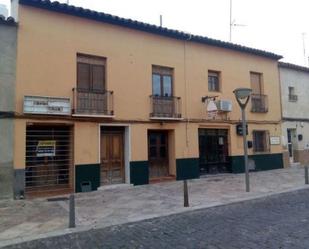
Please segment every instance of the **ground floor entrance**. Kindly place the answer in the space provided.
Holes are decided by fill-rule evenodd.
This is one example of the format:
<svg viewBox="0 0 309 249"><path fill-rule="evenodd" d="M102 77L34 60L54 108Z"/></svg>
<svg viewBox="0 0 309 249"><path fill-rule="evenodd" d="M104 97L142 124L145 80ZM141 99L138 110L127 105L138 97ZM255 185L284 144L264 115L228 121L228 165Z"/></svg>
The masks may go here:
<svg viewBox="0 0 309 249"><path fill-rule="evenodd" d="M162 178L169 176L169 161L168 138L168 131L148 131L148 150L149 172L149 179Z"/></svg>
<svg viewBox="0 0 309 249"><path fill-rule="evenodd" d="M296 134L296 129L294 128L291 128L287 129L287 142L289 155L290 163L291 163L295 162L294 157L295 142Z"/></svg>
<svg viewBox="0 0 309 249"><path fill-rule="evenodd" d="M72 184L73 180L72 173L72 146L72 127L67 125L27 125L26 132L26 156L25 160L26 164L25 173L25 191L26 195L36 195L40 196L60 194L73 191Z"/></svg>
<svg viewBox="0 0 309 249"><path fill-rule="evenodd" d="M101 156L100 173L101 185L119 184L125 182L125 178L124 155L124 127L106 127L101 127L100 152Z"/></svg>
<svg viewBox="0 0 309 249"><path fill-rule="evenodd" d="M229 159L228 142L228 129L203 129L198 129L199 141L199 161L200 173L203 174L226 173L231 171Z"/></svg>

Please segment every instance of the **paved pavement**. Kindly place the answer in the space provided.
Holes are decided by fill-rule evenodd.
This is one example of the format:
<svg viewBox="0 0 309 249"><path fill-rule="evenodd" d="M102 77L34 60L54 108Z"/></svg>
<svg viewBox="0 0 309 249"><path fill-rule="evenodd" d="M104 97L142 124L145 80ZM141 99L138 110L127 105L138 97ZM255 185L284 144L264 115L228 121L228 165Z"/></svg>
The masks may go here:
<svg viewBox="0 0 309 249"><path fill-rule="evenodd" d="M273 194L309 187L304 185L304 168L297 167L285 169L251 173L251 192L247 194L244 190L245 187L243 174L213 176L189 181L189 190L190 208L183 208L183 186L182 182L172 182L132 187L107 189L94 192L77 194L76 198L77 228L72 231L86 230L92 228L99 228L157 217L165 216L176 213L221 205L270 195ZM0 201L0 246L5 245L23 240L29 240L40 237L73 232L65 228L68 226L68 201L47 202L44 198L35 200L15 201Z"/></svg>
<svg viewBox="0 0 309 249"><path fill-rule="evenodd" d="M200 248L215 249L309 249L309 188L298 191L276 195L264 198L216 207L198 210L132 223L59 236L6 247L8 249L56 248L60 249L75 248L89 248L93 249L100 248L158 248L173 249L177 248L196 249Z"/></svg>

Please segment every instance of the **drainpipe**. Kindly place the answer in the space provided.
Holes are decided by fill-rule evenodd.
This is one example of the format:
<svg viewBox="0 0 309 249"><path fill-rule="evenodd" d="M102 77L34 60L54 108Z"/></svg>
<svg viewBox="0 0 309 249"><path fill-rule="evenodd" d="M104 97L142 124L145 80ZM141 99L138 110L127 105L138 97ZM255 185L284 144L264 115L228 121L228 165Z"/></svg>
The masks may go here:
<svg viewBox="0 0 309 249"><path fill-rule="evenodd" d="M186 66L186 42L191 40L192 36L190 33L188 38L184 40L184 74L185 92L185 97L184 101L185 103L185 107L186 125L186 145L187 149L189 147L188 130L189 119L188 115L188 111L187 94L187 83Z"/></svg>

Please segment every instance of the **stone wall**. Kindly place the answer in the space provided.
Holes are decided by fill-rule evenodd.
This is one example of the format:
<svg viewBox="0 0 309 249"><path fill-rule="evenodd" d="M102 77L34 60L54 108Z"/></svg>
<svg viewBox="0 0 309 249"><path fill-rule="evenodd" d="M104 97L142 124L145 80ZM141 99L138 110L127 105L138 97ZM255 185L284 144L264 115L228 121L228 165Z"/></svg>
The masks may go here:
<svg viewBox="0 0 309 249"><path fill-rule="evenodd" d="M17 25L13 21L0 20L0 90L0 161L0 199L13 197L13 140L14 122L11 116L15 106L15 82L16 60Z"/></svg>
<svg viewBox="0 0 309 249"><path fill-rule="evenodd" d="M284 151L282 155L283 157L283 164L284 168L286 168L290 166L289 156L289 152L288 151Z"/></svg>

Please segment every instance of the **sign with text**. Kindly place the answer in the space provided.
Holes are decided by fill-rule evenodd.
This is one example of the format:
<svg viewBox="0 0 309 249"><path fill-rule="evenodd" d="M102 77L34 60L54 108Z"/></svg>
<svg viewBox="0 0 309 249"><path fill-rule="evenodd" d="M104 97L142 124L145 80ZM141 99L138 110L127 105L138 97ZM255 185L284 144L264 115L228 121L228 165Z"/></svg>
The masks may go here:
<svg viewBox="0 0 309 249"><path fill-rule="evenodd" d="M270 144L273 145L280 145L280 137L278 136L271 136L270 139Z"/></svg>
<svg viewBox="0 0 309 249"><path fill-rule="evenodd" d="M36 156L39 157L55 156L56 152L56 141L54 140L46 140L42 141L38 141L38 143L36 151Z"/></svg>
<svg viewBox="0 0 309 249"><path fill-rule="evenodd" d="M51 97L35 96L24 96L24 108L23 112L27 114L39 114L60 115L70 115L71 113L71 108L70 99L68 98Z"/></svg>

